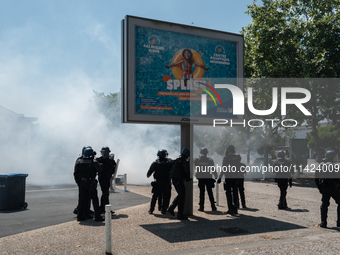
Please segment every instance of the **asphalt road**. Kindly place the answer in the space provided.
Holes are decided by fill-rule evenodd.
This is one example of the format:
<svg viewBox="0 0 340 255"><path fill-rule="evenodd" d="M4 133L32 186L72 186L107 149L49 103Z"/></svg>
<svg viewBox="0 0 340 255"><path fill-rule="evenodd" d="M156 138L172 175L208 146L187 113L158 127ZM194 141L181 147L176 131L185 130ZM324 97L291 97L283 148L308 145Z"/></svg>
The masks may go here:
<svg viewBox="0 0 340 255"><path fill-rule="evenodd" d="M78 196L78 189L76 185L64 185L60 186L26 186L25 200L28 204L27 210L4 211L0 211L0 238L36 229L76 220L76 216L73 211L77 204ZM122 188L116 188L115 192L110 193L110 200L113 211L145 203L151 200L149 198L129 192L123 192L123 185ZM101 195L100 190L98 195Z"/></svg>

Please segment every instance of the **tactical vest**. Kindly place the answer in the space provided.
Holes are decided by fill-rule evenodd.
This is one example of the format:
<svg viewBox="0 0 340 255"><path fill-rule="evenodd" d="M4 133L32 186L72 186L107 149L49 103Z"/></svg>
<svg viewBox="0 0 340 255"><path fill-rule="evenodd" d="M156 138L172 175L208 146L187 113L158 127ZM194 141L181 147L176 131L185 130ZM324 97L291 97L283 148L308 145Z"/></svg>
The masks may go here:
<svg viewBox="0 0 340 255"><path fill-rule="evenodd" d="M287 179L291 178L292 164L290 161L283 158L278 158L273 164L273 171L275 174L277 179Z"/></svg>
<svg viewBox="0 0 340 255"><path fill-rule="evenodd" d="M160 161L159 159L154 162L155 167L154 178L157 180L166 180L170 178L170 176L169 175L171 170L172 164L171 160L167 159Z"/></svg>
<svg viewBox="0 0 340 255"><path fill-rule="evenodd" d="M184 157L180 157L175 160L172 168L170 172L170 177L173 178L188 179L190 178L190 174L189 163Z"/></svg>
<svg viewBox="0 0 340 255"><path fill-rule="evenodd" d="M226 155L223 159L223 167L225 168L224 175L225 173L225 178L235 179L240 178L242 178L243 174L240 170L241 166L241 156L238 154L234 154L230 155ZM227 170L228 168L228 172Z"/></svg>
<svg viewBox="0 0 340 255"><path fill-rule="evenodd" d="M78 177L81 178L85 178L94 179L96 176L97 172L94 166L93 165L93 159L84 158L80 158L77 163L79 168Z"/></svg>
<svg viewBox="0 0 340 255"><path fill-rule="evenodd" d="M212 171L215 171L214 167L214 163L212 159L209 157L204 156L200 156L200 157L195 159L194 161L196 173L196 178L199 179L211 179L212 177Z"/></svg>

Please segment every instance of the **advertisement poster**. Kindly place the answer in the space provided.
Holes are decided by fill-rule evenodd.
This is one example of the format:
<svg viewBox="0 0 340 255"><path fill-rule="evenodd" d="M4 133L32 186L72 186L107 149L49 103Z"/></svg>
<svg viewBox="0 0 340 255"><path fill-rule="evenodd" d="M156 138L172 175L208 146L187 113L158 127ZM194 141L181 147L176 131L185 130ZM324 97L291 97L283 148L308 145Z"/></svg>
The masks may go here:
<svg viewBox="0 0 340 255"><path fill-rule="evenodd" d="M182 116L191 117L190 121L195 121L192 117L207 118L233 118L232 111L232 97L230 91L226 89L214 89L214 84L230 84L237 85L238 69L237 42L229 41L189 34L168 31L138 26L135 26L135 114L140 115L144 115ZM207 115L201 115L201 95L206 93L207 105Z"/></svg>

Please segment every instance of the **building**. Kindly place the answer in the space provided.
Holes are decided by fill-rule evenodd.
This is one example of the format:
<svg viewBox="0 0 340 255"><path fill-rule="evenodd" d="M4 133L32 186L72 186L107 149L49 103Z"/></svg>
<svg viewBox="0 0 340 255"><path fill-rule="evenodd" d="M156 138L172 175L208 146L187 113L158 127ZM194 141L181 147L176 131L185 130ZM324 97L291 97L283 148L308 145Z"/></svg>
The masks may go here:
<svg viewBox="0 0 340 255"><path fill-rule="evenodd" d="M0 105L0 152L2 156L7 162L5 162L0 170L2 172L10 172L17 171L18 167L17 166L18 164L14 157L18 158L19 157L24 158L28 156L30 151L32 126L38 119L33 117L25 117L24 114L18 114Z"/></svg>

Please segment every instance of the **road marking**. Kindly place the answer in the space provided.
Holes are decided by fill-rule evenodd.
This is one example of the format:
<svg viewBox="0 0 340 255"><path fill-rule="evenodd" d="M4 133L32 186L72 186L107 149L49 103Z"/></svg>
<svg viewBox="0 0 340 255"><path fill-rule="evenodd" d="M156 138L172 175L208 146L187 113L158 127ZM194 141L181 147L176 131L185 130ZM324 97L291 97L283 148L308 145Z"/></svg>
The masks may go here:
<svg viewBox="0 0 340 255"><path fill-rule="evenodd" d="M26 193L37 192L53 191L57 191L68 190L76 190L79 188L67 188L63 189L50 189L36 190L30 190L26 191Z"/></svg>

